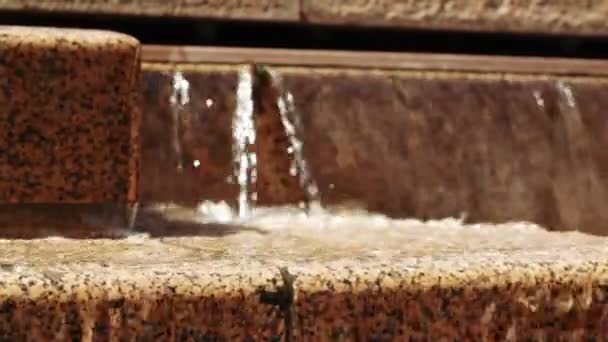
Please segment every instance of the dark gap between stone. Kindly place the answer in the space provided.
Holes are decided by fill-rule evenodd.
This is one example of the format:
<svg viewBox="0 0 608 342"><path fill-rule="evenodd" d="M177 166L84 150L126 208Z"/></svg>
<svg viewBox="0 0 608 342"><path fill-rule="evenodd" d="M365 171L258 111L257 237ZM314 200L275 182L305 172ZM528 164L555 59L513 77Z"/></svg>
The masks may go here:
<svg viewBox="0 0 608 342"><path fill-rule="evenodd" d="M22 11L6 11L0 11L0 24L9 25L52 26L112 30L132 35L145 44L170 45L188 45L240 47L278 48L337 50L442 53L523 56L568 57L599 59L608 57L607 37L598 37L567 35L474 32L470 31L420 30L397 28L323 25L303 23L225 20L204 18L164 17L121 15Z"/></svg>

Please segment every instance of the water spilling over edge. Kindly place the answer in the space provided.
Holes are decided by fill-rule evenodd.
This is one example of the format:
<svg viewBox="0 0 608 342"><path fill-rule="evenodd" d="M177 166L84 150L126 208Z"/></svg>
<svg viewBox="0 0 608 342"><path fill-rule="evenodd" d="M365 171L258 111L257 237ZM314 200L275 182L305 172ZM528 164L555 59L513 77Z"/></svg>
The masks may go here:
<svg viewBox="0 0 608 342"><path fill-rule="evenodd" d="M277 99L277 106L279 110L280 118L290 145L287 152L291 157L290 175L299 177L300 187L304 190L307 202L305 205L309 212L312 208L316 210L320 208L319 188L311 173L306 159L304 155L303 126L301 120L301 115L297 110L294 99L293 94L285 89L280 75L268 69L268 73L273 83L279 92Z"/></svg>
<svg viewBox="0 0 608 342"><path fill-rule="evenodd" d="M183 73L179 71L176 71L173 76L173 81L172 83L173 91L171 95L170 100L172 110L173 136L173 147L177 157L177 166L178 170L183 170L183 158L182 147L179 140L180 128L180 114L184 107L185 106L190 103L190 83L184 77Z"/></svg>
<svg viewBox="0 0 608 342"><path fill-rule="evenodd" d="M232 124L233 138L233 155L235 168L234 173L239 186L238 205L238 214L240 218L244 218L250 215L253 206L257 198L255 191L253 191L252 186L256 182L257 172L257 160L256 153L249 148L255 143L256 134L253 113L254 109L253 96L253 77L251 72L248 67L243 67L239 73L239 77L237 89L237 102Z"/></svg>

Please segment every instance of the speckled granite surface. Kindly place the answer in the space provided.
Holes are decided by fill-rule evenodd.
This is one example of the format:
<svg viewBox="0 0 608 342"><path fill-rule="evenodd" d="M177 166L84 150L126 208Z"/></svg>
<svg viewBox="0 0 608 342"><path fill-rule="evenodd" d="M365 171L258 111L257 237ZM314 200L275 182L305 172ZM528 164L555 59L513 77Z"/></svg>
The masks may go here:
<svg viewBox="0 0 608 342"><path fill-rule="evenodd" d="M0 332L4 338L21 339L26 335L49 339L54 336L101 340L125 338L180 340L186 337L203 340L271 340L314 341L342 340L387 341L411 338L430 340L519 340L532 337L543 340L594 338L608 337L608 240L577 233L549 233L535 226L523 224L464 226L454 219L424 223L412 220L392 221L380 216L352 214L322 214L310 219L292 212L284 215L263 213L239 226L199 223L196 233L180 237L150 238L139 234L122 240L77 240L54 239L23 241L0 241Z"/></svg>
<svg viewBox="0 0 608 342"><path fill-rule="evenodd" d="M0 203L58 203L127 202L135 200L137 167L137 138L140 120L136 100L140 90L139 75L139 42L132 37L112 32L19 27L0 27L0 131L4 132L0 137Z"/></svg>

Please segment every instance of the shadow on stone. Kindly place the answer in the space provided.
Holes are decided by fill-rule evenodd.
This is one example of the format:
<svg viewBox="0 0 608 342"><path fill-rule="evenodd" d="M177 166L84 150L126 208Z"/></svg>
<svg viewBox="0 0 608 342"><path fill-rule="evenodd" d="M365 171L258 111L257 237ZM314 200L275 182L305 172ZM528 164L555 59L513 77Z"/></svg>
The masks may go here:
<svg viewBox="0 0 608 342"><path fill-rule="evenodd" d="M185 217L180 217L176 218L165 215L161 212L144 211L138 215L137 223L135 224L134 231L141 233L146 233L153 237L175 237L196 236L219 237L235 234L242 232L253 232L261 234L268 233L262 229L227 223L214 223L198 222L192 219Z"/></svg>
<svg viewBox="0 0 608 342"><path fill-rule="evenodd" d="M187 208L173 209L163 212L145 209L138 212L132 229L128 229L132 211L126 204L0 204L0 239L38 239L52 237L61 237L75 239L117 239L124 238L133 233L147 233L154 237L204 236L215 237L220 237L247 231L257 232L263 234L264 230L239 225L197 222L196 210Z"/></svg>

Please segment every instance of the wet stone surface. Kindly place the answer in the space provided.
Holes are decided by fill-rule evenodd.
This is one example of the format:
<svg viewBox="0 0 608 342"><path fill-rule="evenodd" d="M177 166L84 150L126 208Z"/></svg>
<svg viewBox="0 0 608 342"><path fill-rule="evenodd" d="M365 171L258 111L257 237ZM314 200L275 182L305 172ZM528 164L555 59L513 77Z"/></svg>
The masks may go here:
<svg viewBox="0 0 608 342"><path fill-rule="evenodd" d="M465 216L471 222L533 221L553 229L578 229L603 235L608 217L601 204L607 200L608 154L605 148L607 123L603 111L608 82L602 78L420 72L332 70L308 68L272 68L282 79L283 87L291 96L302 125L298 138L303 142L303 154L313 178L319 186L323 205L363 208L397 217L437 218ZM236 203L238 188L235 184L232 148L232 120L236 106L237 67L192 66L183 76L189 81L189 105L178 107L182 122L178 132L181 152L176 152L173 132L175 105L171 104L173 73L169 67L162 71L145 66L145 110L140 194L144 202L172 201L194 205L199 201L209 199ZM258 194L258 205L297 203L306 198L297 176L289 173L293 158L278 107L277 89L267 85L254 90L254 119L256 126L257 181L250 188ZM183 170L178 172L175 165L178 160L183 160ZM209 98L214 105L207 108Z"/></svg>
<svg viewBox="0 0 608 342"><path fill-rule="evenodd" d="M236 201L238 189L233 179L232 134L232 120L236 106L236 92L239 67L185 66L175 67L168 65L145 65L143 75L144 88L143 97L145 114L142 125L142 159L140 172L139 197L143 203L170 202L194 205L204 199Z"/></svg>
<svg viewBox="0 0 608 342"><path fill-rule="evenodd" d="M329 204L354 201L368 209L399 217L436 218L466 215L471 222L532 221L554 229L578 229L604 234L608 217L602 205L608 197L606 178L607 174L606 129L608 123L602 109L608 82L603 79L486 75L401 72L381 73L360 71L278 69L287 89L291 91L305 127L304 142L312 172L321 189L323 202Z"/></svg>
<svg viewBox="0 0 608 342"><path fill-rule="evenodd" d="M530 224L481 225L467 226L456 220L424 222L412 220L394 220L361 212L319 212L306 218L297 208L275 209L260 210L254 217L235 225L198 222L198 232L190 235L154 238L141 234L118 240L73 240L56 238L33 240L0 240L0 333L5 339L17 340L26 337L95 340L135 338L169 340L188 338L207 340L285 340L287 335L298 341L352 340L438 339L509 340L533 337L544 339L578 339L601 336L608 329L606 306L608 276L606 239L577 233L551 233ZM183 219L189 209L173 207L165 215Z"/></svg>
<svg viewBox="0 0 608 342"><path fill-rule="evenodd" d="M234 158L233 121L237 105L237 90L240 72L250 69L246 66L162 65L145 64L144 69L144 106L146 114L143 119L142 130L142 161L140 173L140 200L144 203L163 203L170 202L193 206L204 200L223 200L235 206L239 190L236 177ZM250 148L257 158L257 175L250 185L250 192L257 194L257 204L264 205L297 203L305 198L299 187L298 178L290 174L291 157L287 153L289 143L277 107L276 92L263 84L250 85L254 103L253 113L256 139Z"/></svg>

